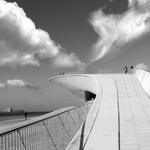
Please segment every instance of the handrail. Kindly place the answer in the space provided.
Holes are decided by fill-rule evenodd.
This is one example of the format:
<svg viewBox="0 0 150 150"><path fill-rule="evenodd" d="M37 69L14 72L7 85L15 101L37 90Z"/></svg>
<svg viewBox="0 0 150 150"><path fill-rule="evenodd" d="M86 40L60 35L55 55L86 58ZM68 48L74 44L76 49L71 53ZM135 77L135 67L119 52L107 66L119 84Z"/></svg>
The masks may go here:
<svg viewBox="0 0 150 150"><path fill-rule="evenodd" d="M122 73L120 74L124 73L124 69L122 68L115 68L113 69L97 69L99 70L94 69L80 70L76 72L70 72L66 73L68 72L61 74L59 75L70 74L116 74L120 73L118 74ZM132 70L130 69L128 69L128 73L132 73Z"/></svg>
<svg viewBox="0 0 150 150"><path fill-rule="evenodd" d="M42 120L44 120L49 119L58 115L59 113L59 115L75 108L76 107L67 107L69 108L64 108L66 109L64 112L64 109L54 111L54 112L49 113L41 116L42 117L38 117L23 123L17 124L17 126L15 125L12 126L14 127L10 127L5 129L1 131L0 132L0 136L4 135L2 134L8 134L6 133L13 132L14 131L25 127L39 122ZM78 105L77 107L79 107Z"/></svg>
<svg viewBox="0 0 150 150"><path fill-rule="evenodd" d="M91 107L93 102L89 101L80 106L66 108L59 110L55 111L37 118L30 120L7 129L0 132L0 150L10 150L8 149L15 150L26 150L30 149L43 150L48 149L61 150L65 149L84 121Z"/></svg>

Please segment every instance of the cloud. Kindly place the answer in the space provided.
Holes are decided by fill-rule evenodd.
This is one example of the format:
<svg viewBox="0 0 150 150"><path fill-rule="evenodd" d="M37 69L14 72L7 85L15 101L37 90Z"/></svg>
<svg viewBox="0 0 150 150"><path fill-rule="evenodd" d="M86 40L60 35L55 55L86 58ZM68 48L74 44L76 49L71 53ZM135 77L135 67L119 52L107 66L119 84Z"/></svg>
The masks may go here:
<svg viewBox="0 0 150 150"><path fill-rule="evenodd" d="M150 71L148 66L147 66L143 63L141 63L137 65L136 64L135 68L143 70Z"/></svg>
<svg viewBox="0 0 150 150"><path fill-rule="evenodd" d="M21 87L25 87L29 89L39 89L39 87L35 86L28 82L26 82L20 79L15 79L11 80L7 80L6 84L7 82L7 85L12 86Z"/></svg>
<svg viewBox="0 0 150 150"><path fill-rule="evenodd" d="M7 87L5 84L1 83L0 84L0 89L5 90Z"/></svg>
<svg viewBox="0 0 150 150"><path fill-rule="evenodd" d="M58 58L55 56L64 55L61 53L64 53L63 48L58 44L52 40L47 32L41 29L37 29L34 23L31 19L26 16L26 14L23 9L18 6L17 3L6 2L5 0L0 0L0 66L4 66L7 65L11 67L31 65L34 66L40 66L41 64L41 60L46 59L51 59ZM71 62L72 58L71 53L70 55L66 53L66 57L65 58L69 60L70 58L70 66L76 62ZM66 65L67 68L69 65L67 64Z"/></svg>
<svg viewBox="0 0 150 150"><path fill-rule="evenodd" d="M60 54L57 56L55 58L52 65L56 67L54 68L67 67L69 68L70 67L78 66L78 70L80 70L83 66L83 69L85 65L86 67L86 64L81 62L80 60L79 62L77 55L73 53L72 53L69 55L65 53L61 53L63 54Z"/></svg>
<svg viewBox="0 0 150 150"><path fill-rule="evenodd" d="M110 56L116 54L119 50L120 52L121 48L127 45L134 43L134 42L146 37L150 34L150 1L148 0L128 0L128 5L129 9L125 12L122 14L111 14L107 15L103 13L102 8L97 11L96 11L91 14L91 18L89 20L90 24L93 26L94 30L98 33L99 37L97 41L93 46L93 50L91 54L91 58L90 62L93 63L92 62L107 56Z"/></svg>
<svg viewBox="0 0 150 150"><path fill-rule="evenodd" d="M14 68L19 65L22 66L30 65L35 66L40 66L40 65L39 61L35 59L32 55L27 54L26 56L19 57L15 54L11 54L13 55L6 57L8 58L3 58L1 64L2 66L7 65L13 68Z"/></svg>

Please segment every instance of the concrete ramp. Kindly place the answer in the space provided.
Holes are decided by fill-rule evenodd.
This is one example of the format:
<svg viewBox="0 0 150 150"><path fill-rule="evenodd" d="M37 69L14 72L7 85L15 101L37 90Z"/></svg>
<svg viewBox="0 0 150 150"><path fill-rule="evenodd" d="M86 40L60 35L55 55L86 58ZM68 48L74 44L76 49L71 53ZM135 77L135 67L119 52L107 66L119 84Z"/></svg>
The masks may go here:
<svg viewBox="0 0 150 150"><path fill-rule="evenodd" d="M72 75L60 76L49 79L51 80L49 81L58 85L63 86L70 91L76 88L77 89L88 90L96 94L95 100L86 120L76 135L68 146L66 150L150 150L150 100L149 98L143 89L139 81L136 77L132 75L120 74L105 74L101 75L98 74L94 75Z"/></svg>
<svg viewBox="0 0 150 150"><path fill-rule="evenodd" d="M134 70L133 74L137 77L142 86L144 90L150 98L150 72L144 71L146 70L135 69Z"/></svg>

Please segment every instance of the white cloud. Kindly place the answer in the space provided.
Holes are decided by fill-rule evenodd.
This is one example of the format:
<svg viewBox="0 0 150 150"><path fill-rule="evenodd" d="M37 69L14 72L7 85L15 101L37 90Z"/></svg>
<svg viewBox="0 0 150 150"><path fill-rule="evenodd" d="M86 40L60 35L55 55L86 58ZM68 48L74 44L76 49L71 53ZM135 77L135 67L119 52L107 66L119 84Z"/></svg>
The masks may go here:
<svg viewBox="0 0 150 150"><path fill-rule="evenodd" d="M17 3L6 2L5 0L0 0L0 66L4 66L7 65L11 67L15 67L19 65L22 66L28 65L39 66L41 65L41 59L53 59L57 56L62 55L62 47L58 44L52 40L47 32L41 29L37 29L34 23L31 19L26 16L26 14L23 9L18 6ZM73 56L69 55L66 53L66 59L70 59L70 64L71 67L72 66L74 62L72 62L71 63L72 58L68 58ZM67 68L69 65L67 64L66 65Z"/></svg>
<svg viewBox="0 0 150 150"><path fill-rule="evenodd" d="M42 55L46 54L47 57L52 57L58 54L59 53L59 49L60 47L51 40L48 34L48 33L43 30L39 29L36 29L35 25L32 20L28 18L22 8L19 7L16 3L12 3L1 0L0 3L0 54L1 52L0 60L0 64L3 65L8 64L8 65L13 63L14 66L19 65L27 65L27 64L39 66L40 65L38 61L39 60L35 60L34 55L35 52L39 52L41 56ZM27 58L26 56L31 56Z"/></svg>
<svg viewBox="0 0 150 150"><path fill-rule="evenodd" d="M63 53L59 54L58 56L56 56L52 65L56 67L56 68L67 67L71 67L78 66L78 69L82 68L81 67L86 65L87 64L80 62L82 61L79 61L77 56L75 55L77 54L72 53L69 55L65 53Z"/></svg>
<svg viewBox="0 0 150 150"><path fill-rule="evenodd" d="M149 71L149 67L144 64L145 63L141 63L137 65L136 64L135 68L143 70Z"/></svg>
<svg viewBox="0 0 150 150"><path fill-rule="evenodd" d="M25 82L19 79L16 79L12 80L7 80L7 84L9 85L16 86L25 86Z"/></svg>
<svg viewBox="0 0 150 150"><path fill-rule="evenodd" d="M11 80L7 80L6 84L7 82L7 85L12 86L21 87L25 87L31 89L37 89L40 87L35 86L28 82L26 82L20 79L15 79Z"/></svg>
<svg viewBox="0 0 150 150"><path fill-rule="evenodd" d="M0 89L5 90L7 87L5 84L1 83L0 84Z"/></svg>
<svg viewBox="0 0 150 150"><path fill-rule="evenodd" d="M95 44L94 43L93 49L94 49L91 55L91 62L95 61L104 57L108 55L111 55L118 51L120 51L121 47L122 47L128 44L131 44L136 41L139 40L144 37L149 35L150 31L150 1L148 0L129 0L129 9L125 12L126 13L114 15L116 14L105 15L101 9L92 13L91 16L90 20L89 20L95 31L99 34L99 38Z"/></svg>
<svg viewBox="0 0 150 150"><path fill-rule="evenodd" d="M40 65L39 61L34 58L33 55L31 55L27 54L27 55L20 57L15 54L12 54L10 57L4 58L1 60L1 66L3 66L8 65L13 68L17 66L18 65L22 66L31 65L36 66L40 66Z"/></svg>
<svg viewBox="0 0 150 150"><path fill-rule="evenodd" d="M129 6L132 6L130 7L137 5L141 5L139 6L144 5L146 5L149 0L128 0L129 2Z"/></svg>

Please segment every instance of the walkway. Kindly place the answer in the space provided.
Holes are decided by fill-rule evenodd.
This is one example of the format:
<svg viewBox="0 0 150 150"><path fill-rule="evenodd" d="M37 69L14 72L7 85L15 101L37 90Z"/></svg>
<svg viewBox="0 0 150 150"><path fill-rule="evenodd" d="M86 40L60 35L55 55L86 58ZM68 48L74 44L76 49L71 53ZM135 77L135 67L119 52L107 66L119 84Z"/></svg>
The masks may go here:
<svg viewBox="0 0 150 150"><path fill-rule="evenodd" d="M90 90L97 95L95 101L91 110L85 122L82 127L71 142L67 149L68 150L121 150L150 150L150 101L148 97L144 91L136 77L132 75L116 74L108 74L106 75L82 75L82 78L86 79L81 81L80 83L81 75L71 75L59 77L51 78L50 81L61 86L63 86L71 91L75 89L81 89ZM90 78L90 83L88 83L87 78ZM81 84L84 83L84 85Z"/></svg>

